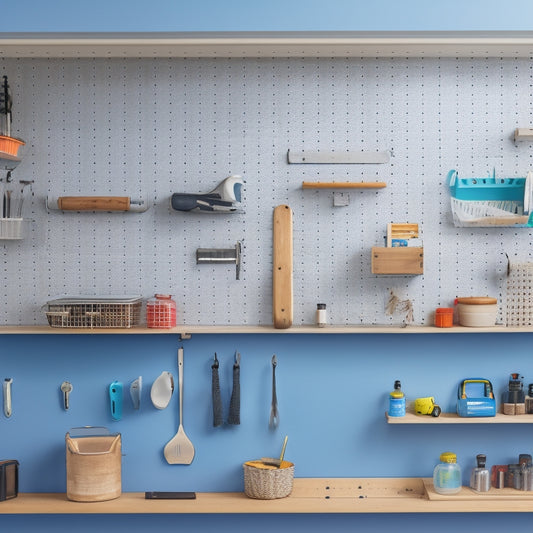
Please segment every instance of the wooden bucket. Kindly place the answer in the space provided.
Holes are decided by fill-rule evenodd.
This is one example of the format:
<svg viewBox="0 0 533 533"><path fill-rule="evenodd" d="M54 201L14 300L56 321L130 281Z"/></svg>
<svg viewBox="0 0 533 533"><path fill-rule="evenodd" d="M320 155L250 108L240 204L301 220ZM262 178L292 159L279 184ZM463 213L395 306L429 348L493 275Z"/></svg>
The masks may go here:
<svg viewBox="0 0 533 533"><path fill-rule="evenodd" d="M87 502L103 501L118 498L121 494L121 435L95 435L76 437L71 437L68 432L65 437L66 443L67 498L74 501Z"/></svg>

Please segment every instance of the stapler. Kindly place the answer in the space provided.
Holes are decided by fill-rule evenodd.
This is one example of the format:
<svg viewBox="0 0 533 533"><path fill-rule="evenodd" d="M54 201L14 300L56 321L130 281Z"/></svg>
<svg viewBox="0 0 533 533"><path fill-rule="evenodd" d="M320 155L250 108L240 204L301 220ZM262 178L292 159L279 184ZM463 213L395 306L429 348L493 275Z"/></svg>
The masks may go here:
<svg viewBox="0 0 533 533"><path fill-rule="evenodd" d="M171 208L178 211L196 211L208 213L233 213L240 212L241 202L241 189L244 183L242 177L238 175L232 175L223 180L217 187L210 192L204 194L200 193L174 193L171 198Z"/></svg>
<svg viewBox="0 0 533 533"><path fill-rule="evenodd" d="M494 417L496 414L496 404L494 396L492 384L489 380L481 378L470 378L462 381L458 388L457 413L460 417Z"/></svg>

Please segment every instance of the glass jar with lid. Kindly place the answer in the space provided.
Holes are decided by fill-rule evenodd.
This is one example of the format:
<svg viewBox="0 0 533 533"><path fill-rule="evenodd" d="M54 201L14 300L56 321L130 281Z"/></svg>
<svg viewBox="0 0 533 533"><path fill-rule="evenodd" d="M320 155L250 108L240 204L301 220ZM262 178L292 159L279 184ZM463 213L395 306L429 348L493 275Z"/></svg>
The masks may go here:
<svg viewBox="0 0 533 533"><path fill-rule="evenodd" d="M172 299L171 295L163 294L156 294L154 297L149 299L147 303L147 326L150 328L171 328L176 326L176 302Z"/></svg>

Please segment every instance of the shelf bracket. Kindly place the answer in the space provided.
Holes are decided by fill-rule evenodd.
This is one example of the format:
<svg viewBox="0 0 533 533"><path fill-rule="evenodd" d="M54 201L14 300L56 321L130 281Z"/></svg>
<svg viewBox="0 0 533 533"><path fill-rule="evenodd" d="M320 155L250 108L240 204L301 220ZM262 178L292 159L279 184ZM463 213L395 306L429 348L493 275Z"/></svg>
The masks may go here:
<svg viewBox="0 0 533 533"><path fill-rule="evenodd" d="M184 333L180 333L179 336L180 341L186 340L190 340L193 334L185 332Z"/></svg>

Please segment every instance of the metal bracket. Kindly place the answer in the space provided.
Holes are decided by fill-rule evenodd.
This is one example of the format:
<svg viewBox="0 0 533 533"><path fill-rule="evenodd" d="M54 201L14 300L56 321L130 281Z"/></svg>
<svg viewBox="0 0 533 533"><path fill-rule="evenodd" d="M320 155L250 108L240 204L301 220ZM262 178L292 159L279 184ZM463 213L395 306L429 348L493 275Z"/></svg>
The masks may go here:
<svg viewBox="0 0 533 533"><path fill-rule="evenodd" d="M389 162L392 151L378 151L374 152L366 151L336 152L303 151L295 153L288 150L287 155L288 164L381 164Z"/></svg>
<svg viewBox="0 0 533 533"><path fill-rule="evenodd" d="M348 206L350 203L350 198L349 194L340 192L333 192L333 206L336 207L341 207Z"/></svg>
<svg viewBox="0 0 533 533"><path fill-rule="evenodd" d="M180 333L179 335L179 339L182 340L190 340L192 336L192 334L188 333Z"/></svg>
<svg viewBox="0 0 533 533"><path fill-rule="evenodd" d="M235 263L236 267L236 279L240 280L241 250L241 244L239 240L234 248L224 249L199 248L196 252L196 264L216 263L231 264Z"/></svg>

